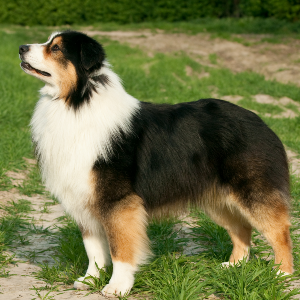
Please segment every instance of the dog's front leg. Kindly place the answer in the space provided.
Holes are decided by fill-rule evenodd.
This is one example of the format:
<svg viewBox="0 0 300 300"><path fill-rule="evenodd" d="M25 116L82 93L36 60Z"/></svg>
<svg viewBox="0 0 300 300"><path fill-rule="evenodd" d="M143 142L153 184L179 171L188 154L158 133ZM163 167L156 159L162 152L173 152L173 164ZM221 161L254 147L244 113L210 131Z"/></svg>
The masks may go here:
<svg viewBox="0 0 300 300"><path fill-rule="evenodd" d="M82 283L83 280L87 281L91 280L87 277L92 276L99 277L99 273L97 269L96 264L97 263L99 269L100 269L111 264L108 242L102 225L97 224L95 232L88 230L83 229L79 226L81 230L86 251L89 260L89 264L88 268L84 277L79 278L75 281L74 286L77 289L87 289L90 287L86 284Z"/></svg>
<svg viewBox="0 0 300 300"><path fill-rule="evenodd" d="M134 194L127 196L119 201L114 206L105 218L103 223L108 238L113 266L113 273L109 282L102 291L103 294L108 297L123 296L129 293L134 283L134 275L138 268L138 265L144 262L150 253L149 248L149 241L146 233L147 215L141 198Z"/></svg>

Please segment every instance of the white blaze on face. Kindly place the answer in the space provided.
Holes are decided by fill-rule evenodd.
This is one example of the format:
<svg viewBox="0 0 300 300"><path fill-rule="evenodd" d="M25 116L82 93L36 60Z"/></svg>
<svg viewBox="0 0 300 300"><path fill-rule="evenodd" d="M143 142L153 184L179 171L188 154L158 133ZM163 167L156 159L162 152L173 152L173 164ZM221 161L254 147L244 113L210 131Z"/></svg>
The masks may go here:
<svg viewBox="0 0 300 300"><path fill-rule="evenodd" d="M61 34L63 32L53 32L48 38L47 42L41 45L46 45L51 42L54 37Z"/></svg>

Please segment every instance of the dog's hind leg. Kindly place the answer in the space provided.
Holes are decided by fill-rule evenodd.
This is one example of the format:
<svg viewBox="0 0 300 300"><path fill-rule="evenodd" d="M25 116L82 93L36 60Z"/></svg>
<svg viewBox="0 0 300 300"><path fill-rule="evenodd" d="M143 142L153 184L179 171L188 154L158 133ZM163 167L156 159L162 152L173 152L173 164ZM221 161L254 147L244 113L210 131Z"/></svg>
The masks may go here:
<svg viewBox="0 0 300 300"><path fill-rule="evenodd" d="M248 225L246 226L241 223L240 223L235 226L227 230L230 236L233 243L233 250L228 263L223 263L224 265L227 264L233 264L238 262L244 259L249 260L250 251L251 231L251 226Z"/></svg>
<svg viewBox="0 0 300 300"><path fill-rule="evenodd" d="M114 295L123 296L131 290L134 282L134 275L137 270L139 264L144 263L150 253L149 246L149 242L146 231L147 219L147 214L144 207L142 199L136 195L132 194L117 202L104 219L103 224L105 228L109 243L113 265L113 273L109 282L102 291L103 294L108 297L114 297Z"/></svg>
<svg viewBox="0 0 300 300"><path fill-rule="evenodd" d="M102 225L97 222L95 232L89 230L83 229L80 225L79 227L81 230L84 244L89 261L89 265L85 276L77 279L74 284L74 288L79 289L88 289L89 286L81 282L84 280L89 281L88 277L91 276L99 277L99 273L96 266L100 269L111 264L109 249L107 240L106 235L102 226Z"/></svg>
<svg viewBox="0 0 300 300"><path fill-rule="evenodd" d="M280 271L286 274L292 274L294 270L293 269L292 244L290 236L289 227L290 227L289 214L287 206L279 202L272 207L270 211L267 211L267 208L263 209L260 217L251 219L251 223L263 234L271 245L274 251L275 255L275 264L280 264Z"/></svg>
<svg viewBox="0 0 300 300"><path fill-rule="evenodd" d="M252 227L243 217L237 209L232 208L232 209L225 205L220 207L212 209L207 211L208 215L219 225L225 228L228 232L231 238L233 245L233 249L230 257L228 262L224 262L223 265L227 265L236 263L244 259L248 260L249 258L250 251L251 233Z"/></svg>
<svg viewBox="0 0 300 300"><path fill-rule="evenodd" d="M276 222L278 226L277 228L273 226L268 228L264 230L264 235L271 245L274 251L275 255L275 264L280 264L280 271L287 275L294 273L293 265L292 248L292 244L289 230L290 224L287 219L280 222Z"/></svg>
<svg viewBox="0 0 300 300"><path fill-rule="evenodd" d="M275 190L275 191L260 194L261 200L259 201L252 201L251 205L247 207L237 198L235 202L241 213L250 224L264 235L273 248L275 255L275 263L280 264L280 271L287 274L293 274L293 268L292 245L289 229L290 225L289 216L289 211L287 202L280 192Z"/></svg>

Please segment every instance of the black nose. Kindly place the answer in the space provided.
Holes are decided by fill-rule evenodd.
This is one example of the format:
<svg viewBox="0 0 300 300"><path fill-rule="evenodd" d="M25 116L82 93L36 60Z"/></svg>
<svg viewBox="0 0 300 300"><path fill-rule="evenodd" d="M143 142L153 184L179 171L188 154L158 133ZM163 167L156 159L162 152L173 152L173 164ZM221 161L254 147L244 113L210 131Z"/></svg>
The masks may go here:
<svg viewBox="0 0 300 300"><path fill-rule="evenodd" d="M19 54L22 54L29 51L29 46L25 45L21 45L20 47L19 45Z"/></svg>

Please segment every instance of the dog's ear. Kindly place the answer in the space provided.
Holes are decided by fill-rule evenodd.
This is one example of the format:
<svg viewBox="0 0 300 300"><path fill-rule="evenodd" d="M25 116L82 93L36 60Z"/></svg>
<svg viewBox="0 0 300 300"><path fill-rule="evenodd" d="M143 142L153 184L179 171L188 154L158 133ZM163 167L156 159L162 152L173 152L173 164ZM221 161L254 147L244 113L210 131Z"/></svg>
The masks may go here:
<svg viewBox="0 0 300 300"><path fill-rule="evenodd" d="M103 61L105 57L105 53L102 47L99 43L94 40L90 38L89 38L81 42L81 60L83 67L87 70L91 69L94 66L98 63L102 64Z"/></svg>

